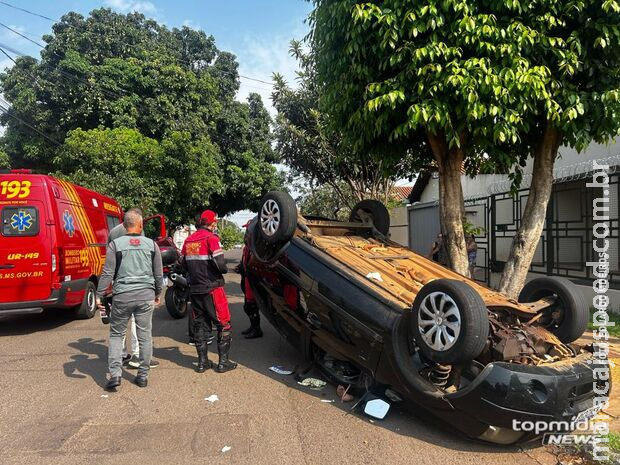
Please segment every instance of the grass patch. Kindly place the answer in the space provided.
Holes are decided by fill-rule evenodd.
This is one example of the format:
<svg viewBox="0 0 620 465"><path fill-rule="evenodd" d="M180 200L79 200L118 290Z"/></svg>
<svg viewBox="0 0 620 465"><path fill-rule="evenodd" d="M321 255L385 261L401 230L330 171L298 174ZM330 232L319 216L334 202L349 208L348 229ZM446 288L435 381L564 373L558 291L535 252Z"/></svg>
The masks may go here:
<svg viewBox="0 0 620 465"><path fill-rule="evenodd" d="M617 453L620 452L620 434L618 433L613 432L609 432L608 436L609 440L609 446L612 451Z"/></svg>
<svg viewBox="0 0 620 465"><path fill-rule="evenodd" d="M615 326L608 326L607 329L611 336L620 337L620 316L614 313L608 312L609 320L615 323ZM588 323L588 329L591 330L595 329L593 322L593 314L596 310L592 309L590 311L590 317Z"/></svg>

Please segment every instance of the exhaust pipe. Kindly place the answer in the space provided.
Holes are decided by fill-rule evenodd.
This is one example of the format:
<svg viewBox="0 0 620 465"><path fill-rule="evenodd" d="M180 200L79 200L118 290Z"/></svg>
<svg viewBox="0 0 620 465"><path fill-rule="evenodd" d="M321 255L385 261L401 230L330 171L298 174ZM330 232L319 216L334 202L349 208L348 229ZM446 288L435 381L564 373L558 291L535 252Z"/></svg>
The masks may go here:
<svg viewBox="0 0 620 465"><path fill-rule="evenodd" d="M176 285L183 286L181 287L186 287L187 285L187 279L183 276L179 274L175 273L171 273L169 277L172 282Z"/></svg>

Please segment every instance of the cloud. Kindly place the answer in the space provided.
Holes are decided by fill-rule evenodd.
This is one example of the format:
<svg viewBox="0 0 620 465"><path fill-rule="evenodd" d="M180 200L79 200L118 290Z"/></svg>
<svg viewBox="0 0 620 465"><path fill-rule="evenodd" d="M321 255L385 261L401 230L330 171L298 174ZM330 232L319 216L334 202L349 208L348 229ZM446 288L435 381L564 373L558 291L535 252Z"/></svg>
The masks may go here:
<svg viewBox="0 0 620 465"><path fill-rule="evenodd" d="M153 3L149 1L131 0L105 0L104 5L123 13L134 12L139 12L148 15L148 14L152 15L156 14L158 10Z"/></svg>
<svg viewBox="0 0 620 465"><path fill-rule="evenodd" d="M303 38L307 31L301 20L292 24L290 35L277 35L256 37L252 36L246 36L240 49L236 51L239 63L239 74L250 77L270 82L274 73L280 73L292 87L296 87L296 72L298 68L298 62L289 54L290 40ZM271 98L271 87L264 83L241 78L241 87L236 99L244 102L250 93L257 93L261 95L264 103L272 116L276 113L272 105Z"/></svg>

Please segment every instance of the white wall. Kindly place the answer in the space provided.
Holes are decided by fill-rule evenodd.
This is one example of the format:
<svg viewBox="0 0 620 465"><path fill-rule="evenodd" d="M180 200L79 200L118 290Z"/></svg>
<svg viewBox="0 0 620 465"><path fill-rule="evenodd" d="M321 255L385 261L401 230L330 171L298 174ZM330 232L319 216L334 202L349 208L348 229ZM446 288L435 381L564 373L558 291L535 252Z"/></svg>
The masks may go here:
<svg viewBox="0 0 620 465"><path fill-rule="evenodd" d="M587 150L580 154L570 147L561 147L559 151L560 155L555 164L554 175L556 179L562 179L577 174L592 171L592 161L596 160L601 163L606 161L611 165L620 165L620 144L614 143L604 145L592 143ZM505 175L479 175L474 178L467 176L461 176L461 182L465 199L480 197L486 197L493 194L509 192L511 183ZM420 202L432 202L439 199L438 178L431 178L421 197ZM523 170L524 174L523 182L521 187L525 188L529 186L534 161L530 158Z"/></svg>
<svg viewBox="0 0 620 465"><path fill-rule="evenodd" d="M409 247L409 235L408 212L407 206L393 208L390 212L390 239L406 247Z"/></svg>

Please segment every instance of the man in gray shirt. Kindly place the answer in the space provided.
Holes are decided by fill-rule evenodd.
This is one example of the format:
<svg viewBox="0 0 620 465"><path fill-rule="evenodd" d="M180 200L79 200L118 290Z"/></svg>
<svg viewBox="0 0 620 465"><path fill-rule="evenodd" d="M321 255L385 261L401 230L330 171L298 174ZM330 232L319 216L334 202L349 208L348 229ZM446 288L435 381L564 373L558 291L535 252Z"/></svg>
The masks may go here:
<svg viewBox="0 0 620 465"><path fill-rule="evenodd" d="M163 284L163 275L161 255L159 248L151 239L142 236L143 222L142 216L133 209L125 214L123 225L128 233L111 241L106 252L106 259L97 290L97 303L101 310L101 300L107 288L112 284L113 294L113 304L110 316L109 379L105 390L114 391L121 384L122 370L122 353L123 341L129 319L133 315L135 319L140 352L140 366L134 382L141 387L146 387L152 354L152 316L155 305L160 303L160 295Z"/></svg>

